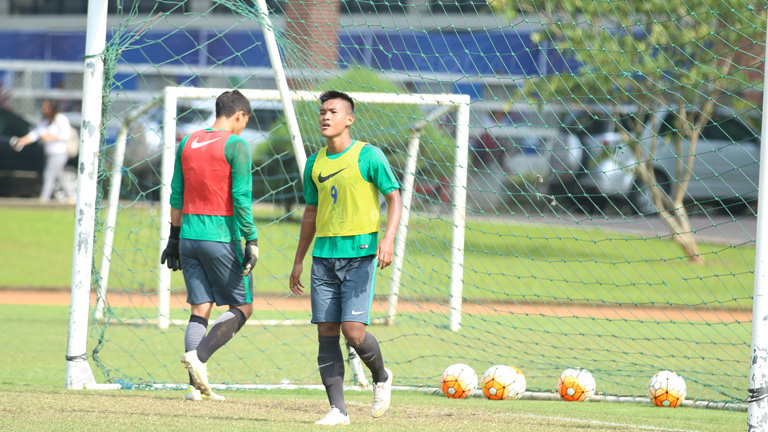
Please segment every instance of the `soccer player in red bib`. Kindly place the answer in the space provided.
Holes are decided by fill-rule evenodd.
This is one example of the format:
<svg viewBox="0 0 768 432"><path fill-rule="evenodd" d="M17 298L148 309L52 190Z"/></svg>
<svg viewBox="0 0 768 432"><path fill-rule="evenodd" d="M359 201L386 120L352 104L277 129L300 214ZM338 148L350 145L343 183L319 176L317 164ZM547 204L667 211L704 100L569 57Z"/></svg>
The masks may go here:
<svg viewBox="0 0 768 432"><path fill-rule="evenodd" d="M294 295L303 295L304 287L300 279L303 269L303 261L313 240L311 283L312 322L317 324L319 347L317 362L330 405L329 413L315 423L323 425L342 425L350 423L344 399L343 386L345 367L339 338L341 332L371 372L373 384L372 417L380 417L389 408L393 375L385 366L379 343L367 330L374 292L376 270L388 267L393 259L395 235L401 215L400 186L385 156L378 147L350 138L350 128L355 120L353 99L347 94L336 91L325 91L320 97L319 127L327 145L308 158L304 172L304 194L306 205L301 225L299 240L289 284ZM380 227L379 193L384 196L388 205L386 229L380 242L378 238Z"/></svg>
<svg viewBox="0 0 768 432"><path fill-rule="evenodd" d="M247 124L251 111L249 100L238 90L223 92L216 100L216 120L210 128L191 133L180 142L176 155L170 200L171 208L171 230L167 246L160 259L173 270L182 270L187 290L187 301L191 306L191 314L185 333L185 354L182 361L189 372L190 382L185 400L223 400L224 397L213 392L208 381L206 364L212 354L230 340L252 314L253 281L250 274L258 258L257 232L252 215L252 192L251 157L248 145L239 135ZM213 324L207 335L208 322L213 304L230 307ZM245 249L242 245L241 237L245 238Z"/></svg>

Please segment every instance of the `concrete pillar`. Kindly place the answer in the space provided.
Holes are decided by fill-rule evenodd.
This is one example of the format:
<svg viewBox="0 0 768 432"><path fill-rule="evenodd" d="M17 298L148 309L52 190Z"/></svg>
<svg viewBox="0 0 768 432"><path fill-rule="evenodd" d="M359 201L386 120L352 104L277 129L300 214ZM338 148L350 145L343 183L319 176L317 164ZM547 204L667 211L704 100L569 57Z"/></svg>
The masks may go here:
<svg viewBox="0 0 768 432"><path fill-rule="evenodd" d="M292 43L301 48L294 59L287 56L284 60L289 68L309 68L322 70L333 69L337 68L338 50L338 32L340 0L333 0L326 2L284 2L286 28L286 32Z"/></svg>
<svg viewBox="0 0 768 432"><path fill-rule="evenodd" d="M10 8L10 0L0 0L0 16L6 16L10 14L11 13Z"/></svg>
<svg viewBox="0 0 768 432"><path fill-rule="evenodd" d="M213 5L213 0L187 0L187 4L186 7L188 12L193 13L201 13L205 12L210 9Z"/></svg>

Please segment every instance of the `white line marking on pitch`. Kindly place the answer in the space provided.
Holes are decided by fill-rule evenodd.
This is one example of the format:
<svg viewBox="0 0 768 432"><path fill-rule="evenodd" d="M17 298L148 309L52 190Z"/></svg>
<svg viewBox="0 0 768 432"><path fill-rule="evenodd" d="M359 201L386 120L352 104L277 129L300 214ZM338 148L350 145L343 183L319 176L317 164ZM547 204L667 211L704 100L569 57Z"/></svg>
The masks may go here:
<svg viewBox="0 0 768 432"><path fill-rule="evenodd" d="M626 427L655 431L676 432L699 432L695 430L671 428L643 425L624 423L608 422L604 421L580 419L567 417L551 416L545 416L533 414L510 414L520 417L526 417L539 419L554 420L589 424L609 426Z"/></svg>

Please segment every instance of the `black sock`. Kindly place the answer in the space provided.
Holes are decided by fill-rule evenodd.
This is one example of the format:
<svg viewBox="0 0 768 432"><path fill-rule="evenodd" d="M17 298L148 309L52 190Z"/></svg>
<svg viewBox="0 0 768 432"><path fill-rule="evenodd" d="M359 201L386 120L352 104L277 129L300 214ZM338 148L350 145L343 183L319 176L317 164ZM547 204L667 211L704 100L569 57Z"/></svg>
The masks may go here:
<svg viewBox="0 0 768 432"><path fill-rule="evenodd" d="M223 346L232 339L239 329L244 325L246 318L243 312L236 308L232 308L221 315L213 324L210 331L197 348L197 354L200 361L206 363L214 352Z"/></svg>
<svg viewBox="0 0 768 432"><path fill-rule="evenodd" d="M362 342L358 345L353 347L361 359L371 371L372 377L372 381L376 383L385 382L388 378L387 372L385 371L383 357L378 343L374 336L367 332Z"/></svg>
<svg viewBox="0 0 768 432"><path fill-rule="evenodd" d="M185 352L195 350L205 336L208 324L208 320L198 315L191 315L185 332L185 336L184 340L185 344ZM190 385L194 385L191 376L190 377Z"/></svg>
<svg viewBox="0 0 768 432"><path fill-rule="evenodd" d="M345 370L343 354L339 342L341 336L318 336L319 346L317 361L319 370L324 387L325 386L327 395L330 405L335 406L343 415L347 414L343 390L343 385Z"/></svg>

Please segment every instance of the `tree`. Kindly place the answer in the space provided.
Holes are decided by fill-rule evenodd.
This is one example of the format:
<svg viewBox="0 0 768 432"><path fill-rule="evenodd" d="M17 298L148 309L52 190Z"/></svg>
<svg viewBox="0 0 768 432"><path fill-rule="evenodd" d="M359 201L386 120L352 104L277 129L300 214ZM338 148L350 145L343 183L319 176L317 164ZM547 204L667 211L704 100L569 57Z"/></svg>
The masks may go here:
<svg viewBox="0 0 768 432"><path fill-rule="evenodd" d="M387 157L396 173L402 173L406 164L408 141L413 126L424 120L426 114L417 105L364 103L357 102L355 108L356 121L352 128L353 137L372 143L379 147ZM255 168L254 196L264 196L271 200L282 202L288 211L300 193L298 174L290 137L284 116L280 116L271 127L268 142L257 148L253 154ZM436 181L452 169L456 146L454 138L440 125L429 123L424 127L420 136L420 156L417 163L418 177L428 181ZM333 89L348 92L370 92L372 88L378 93L407 94L406 89L375 72L354 67L344 71L338 76L325 81L310 90L319 91ZM306 154L311 155L327 144L320 135L318 127L319 100L293 103Z"/></svg>
<svg viewBox="0 0 768 432"><path fill-rule="evenodd" d="M380 147L387 157L395 170L400 171L404 168L408 141L412 126L425 118L424 112L416 105L361 103L355 105L356 122L353 128L353 135ZM354 67L344 71L340 76L325 81L311 90L318 91L332 89L348 92L370 92L372 88L378 93L403 94L409 93L406 89L375 72ZM439 170L453 161L456 146L454 138L441 127L431 123L424 128L420 138L421 142L420 151L424 157L419 159L419 168L426 176L431 171ZM320 136L317 123L320 103L317 101L295 103L294 107L307 154L312 154L326 144L325 140ZM290 139L284 118L279 118L271 129L268 145L256 151L253 156L255 161L291 151Z"/></svg>
<svg viewBox="0 0 768 432"><path fill-rule="evenodd" d="M701 130L718 106L733 106L744 101L739 92L756 86L749 81L748 72L765 59L748 56L744 62L743 49L765 40L764 4L748 0L616 0L612 1L580 0L539 1L535 0L489 0L491 7L515 20L519 12L526 13L527 22L538 21L543 30L537 33L534 40L543 49L556 49L562 57L564 68L557 73L529 78L523 90L526 97L534 103L560 102L585 108L599 106L602 112L610 112L631 121L623 131L637 160L637 179L649 187L656 207L691 261L703 263L684 204ZM677 161L676 178L671 181L671 190L667 194L657 180L652 166L660 141L657 133L647 137L647 130L657 131L661 113L671 111L681 126L671 138Z"/></svg>

